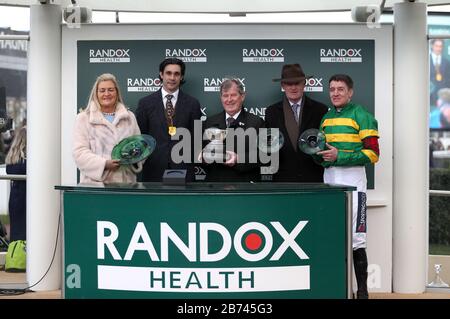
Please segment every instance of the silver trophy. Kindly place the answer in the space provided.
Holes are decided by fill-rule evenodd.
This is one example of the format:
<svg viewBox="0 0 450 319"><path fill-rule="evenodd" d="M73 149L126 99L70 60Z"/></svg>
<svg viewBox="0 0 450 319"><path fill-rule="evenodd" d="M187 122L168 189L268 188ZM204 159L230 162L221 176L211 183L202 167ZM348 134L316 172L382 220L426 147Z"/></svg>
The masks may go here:
<svg viewBox="0 0 450 319"><path fill-rule="evenodd" d="M326 139L325 134L317 129L313 128L307 130L303 132L299 138L298 143L299 149L303 152L310 155L314 154L325 149Z"/></svg>
<svg viewBox="0 0 450 319"><path fill-rule="evenodd" d="M260 131L258 142L258 146L259 150L266 154L270 154L278 152L284 144L284 137L280 130L276 128L270 128L264 129L263 127Z"/></svg>
<svg viewBox="0 0 450 319"><path fill-rule="evenodd" d="M214 162L223 163L229 159L230 155L226 153L224 142L227 135L227 130L223 130L218 128L211 128L205 129L204 136L206 139L212 141L204 147L202 152L202 156L205 162L210 163Z"/></svg>
<svg viewBox="0 0 450 319"><path fill-rule="evenodd" d="M435 272L435 276L432 282L427 285L427 287L434 288L447 288L450 286L442 280L439 274L442 268L442 265L440 264L435 264L434 266Z"/></svg>

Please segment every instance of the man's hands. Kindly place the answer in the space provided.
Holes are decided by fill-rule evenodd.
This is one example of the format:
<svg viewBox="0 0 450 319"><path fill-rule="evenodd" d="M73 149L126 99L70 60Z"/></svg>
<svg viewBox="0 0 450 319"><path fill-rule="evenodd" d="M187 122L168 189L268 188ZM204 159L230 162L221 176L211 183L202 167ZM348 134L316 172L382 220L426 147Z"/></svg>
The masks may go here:
<svg viewBox="0 0 450 319"><path fill-rule="evenodd" d="M226 153L229 157L229 159L223 164L230 167L235 166L238 160L238 155L234 152L230 151L226 151Z"/></svg>
<svg viewBox="0 0 450 319"><path fill-rule="evenodd" d="M336 161L338 154L338 149L334 147L327 143L326 144L327 148L328 146L328 150L324 150L316 153L317 155L321 155L324 161L332 162Z"/></svg>
<svg viewBox="0 0 450 319"><path fill-rule="evenodd" d="M234 152L230 151L226 151L227 157L228 158L223 164L230 167L234 166L237 162L238 160L238 155ZM198 162L203 162L203 151L201 151L197 158ZM208 162L206 163L210 164L212 163Z"/></svg>

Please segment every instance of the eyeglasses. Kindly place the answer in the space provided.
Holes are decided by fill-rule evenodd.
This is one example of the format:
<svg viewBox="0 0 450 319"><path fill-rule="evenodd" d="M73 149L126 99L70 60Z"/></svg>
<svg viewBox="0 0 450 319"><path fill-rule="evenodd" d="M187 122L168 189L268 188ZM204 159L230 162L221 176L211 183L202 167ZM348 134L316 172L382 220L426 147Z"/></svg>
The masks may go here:
<svg viewBox="0 0 450 319"><path fill-rule="evenodd" d="M96 92L101 93L106 93L104 92L112 93L116 92L116 88L101 88L103 89L98 89L98 91Z"/></svg>

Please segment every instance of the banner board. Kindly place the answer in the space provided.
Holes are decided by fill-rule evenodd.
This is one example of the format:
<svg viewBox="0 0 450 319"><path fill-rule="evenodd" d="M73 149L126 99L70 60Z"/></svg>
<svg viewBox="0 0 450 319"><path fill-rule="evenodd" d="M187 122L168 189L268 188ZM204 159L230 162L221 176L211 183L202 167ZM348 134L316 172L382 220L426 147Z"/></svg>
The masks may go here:
<svg viewBox="0 0 450 319"><path fill-rule="evenodd" d="M229 185L220 190L210 186L211 191L185 191L167 187L163 190L131 190L120 192L111 190L91 191L82 188L64 191L64 298L324 298L347 298L347 233L346 193L342 187L319 186L316 191L298 185L287 190L275 190L267 183L264 190L248 192L228 191Z"/></svg>
<svg viewBox="0 0 450 319"><path fill-rule="evenodd" d="M375 47L375 40L312 40L240 39L238 40L121 40L109 41L93 40L77 42L77 110L86 107L91 88L97 76L103 73L112 73L117 77L125 103L132 110L136 109L139 99L158 90L161 85L159 77L159 65L165 58L174 57L182 59L186 64L185 83L181 89L200 100L203 119L222 111L219 93L219 87L224 78L230 77L237 78L244 85L246 93L244 108L251 113L264 118L266 107L281 100L283 93L279 82L272 81L281 77L282 64L300 63L308 77L305 92L310 97L331 107L328 90L328 81L331 75L338 73L350 74L355 83L353 101L363 105L373 114L375 113ZM367 165L368 187L374 188L374 170L372 165Z"/></svg>

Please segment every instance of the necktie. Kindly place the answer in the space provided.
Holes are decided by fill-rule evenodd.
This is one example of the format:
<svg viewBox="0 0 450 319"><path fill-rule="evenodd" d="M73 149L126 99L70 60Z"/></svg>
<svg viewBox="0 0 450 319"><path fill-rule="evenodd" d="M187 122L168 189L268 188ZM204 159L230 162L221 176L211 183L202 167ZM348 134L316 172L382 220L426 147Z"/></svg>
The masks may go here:
<svg viewBox="0 0 450 319"><path fill-rule="evenodd" d="M231 126L231 124L232 126L235 120L233 117L228 117L226 121L227 123L227 128Z"/></svg>
<svg viewBox="0 0 450 319"><path fill-rule="evenodd" d="M299 119L298 110L299 106L298 104L294 104L293 103L292 108L294 115L294 117L297 123L298 123Z"/></svg>
<svg viewBox="0 0 450 319"><path fill-rule="evenodd" d="M168 126L173 126L173 118L175 111L174 107L171 100L173 97L173 95L169 94L167 95L166 96L167 100L166 105L165 112Z"/></svg>

